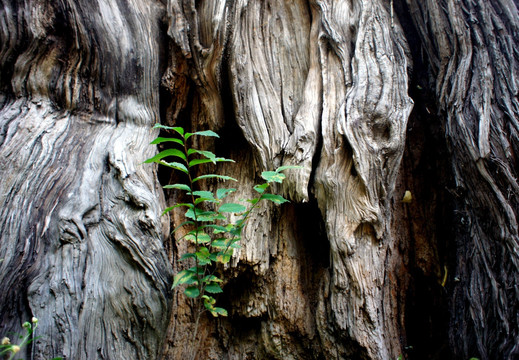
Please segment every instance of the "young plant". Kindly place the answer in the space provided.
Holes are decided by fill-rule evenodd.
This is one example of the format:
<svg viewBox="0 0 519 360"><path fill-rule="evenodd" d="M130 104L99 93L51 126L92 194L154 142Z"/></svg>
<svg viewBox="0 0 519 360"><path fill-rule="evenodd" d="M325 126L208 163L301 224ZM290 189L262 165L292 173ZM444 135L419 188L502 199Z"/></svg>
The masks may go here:
<svg viewBox="0 0 519 360"><path fill-rule="evenodd" d="M202 164L234 161L229 159L218 157L210 151L191 148L188 141L194 136L219 137L216 133L209 130L190 133L179 127L171 127L158 124L154 127L174 133L172 137L158 137L150 144L157 144L168 142L175 144L175 148L165 150L144 162L149 163L153 162L169 167L183 174L186 180L184 183L165 185L165 189L176 189L184 192L188 200L165 209L163 214L180 207L186 209L184 222L177 226L173 232L184 229L186 233L178 240L185 240L192 244L192 251L182 255L179 261L188 261L191 265L174 276L173 288L181 285L185 286L184 293L187 297L199 300L195 328L195 335L201 313L207 311L215 317L228 315L227 309L216 306L215 294L222 293L223 279L216 274L217 264L227 264L231 259L234 249L238 249L242 231L252 211L264 200L279 204L287 202L282 196L267 192L273 183L282 183L286 176L281 172L294 166L283 166L273 171L265 171L260 176L266 181L253 187L258 195L252 199L246 200L248 207L242 204L222 201L230 194L237 190L233 188L220 188L215 191L198 188L200 181L206 179L217 179L229 181L238 181L231 177L212 173L195 176L195 167ZM230 214L236 214L239 220L232 222L229 218Z"/></svg>
<svg viewBox="0 0 519 360"><path fill-rule="evenodd" d="M10 338L6 337L2 338L0 345L0 357L5 358L9 355L8 360L14 360L18 355L21 349L29 345L40 337L35 337L35 331L38 325L38 319L35 317L33 317L31 322L25 322L21 325L25 330L25 335L16 335L20 341L16 344L12 344ZM61 357L56 357L51 360L61 360ZM35 356L31 356L32 359Z"/></svg>

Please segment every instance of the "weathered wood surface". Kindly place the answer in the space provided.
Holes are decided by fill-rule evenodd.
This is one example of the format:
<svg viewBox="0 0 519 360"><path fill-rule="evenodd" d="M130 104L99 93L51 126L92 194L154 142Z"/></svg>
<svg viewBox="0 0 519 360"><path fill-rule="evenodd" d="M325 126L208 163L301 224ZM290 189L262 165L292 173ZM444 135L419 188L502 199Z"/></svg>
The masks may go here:
<svg viewBox="0 0 519 360"><path fill-rule="evenodd" d="M1 98L0 125L0 233L0 333L21 332L20 324L34 316L40 319L34 354L40 360L62 355L69 359L154 359L161 348L167 321L171 269L162 242L169 226L159 214L165 203L153 169L140 163L155 151L147 145L153 137L149 127L159 119L160 56L165 44L158 25L165 8L159 4L137 1L97 1L29 2L3 1L1 5Z"/></svg>
<svg viewBox="0 0 519 360"><path fill-rule="evenodd" d="M256 173L282 165L303 165L303 171L292 173L285 191L295 203L312 201L311 207L288 210L278 216L273 208L264 208L247 228L239 265L250 268L253 285L242 297L230 299L232 311L252 327L257 326L251 319L258 319L260 328L249 331L264 340L255 340L259 357L294 358L366 356L372 358L390 358L399 352L399 318L385 305L384 282L389 249L395 247L389 231L390 202L405 143L405 130L412 103L407 93L409 54L401 28L386 3L369 1L352 3L348 1L257 1L215 2L170 1L170 30L177 49L172 63L188 63L196 97L191 124L224 124L222 101L214 98L214 93L231 91L236 122L252 150L253 158L239 154L241 149L236 149L234 158L241 164L252 164L251 169L225 167L226 173L238 178L245 189L237 198L247 197ZM318 263L312 270L299 263L307 256L301 248L301 240L316 248L329 248L329 270L320 269ZM287 231L293 228L294 216L303 217L298 211L313 211L310 220L316 228L324 221L324 231L314 230L315 238L299 238ZM243 334L232 333L229 340L232 358L243 358ZM181 72L168 78L168 89L178 89L177 81L185 81ZM225 65L229 74L228 89L222 89L226 80L218 76ZM294 326L304 338L300 344L292 334ZM173 334L173 344L181 344L185 336ZM171 350L172 357L181 357L181 345ZM309 279L301 281L302 272L310 272ZM310 355L305 352L313 346L315 353ZM307 291L314 293L315 298L308 297Z"/></svg>
<svg viewBox="0 0 519 360"><path fill-rule="evenodd" d="M280 208L264 204L246 227L242 248L225 272L228 282L220 302L231 311L229 319L203 319L200 331L200 358L259 359L395 359L398 355L507 358L517 355L518 323L517 153L518 149L518 9L513 0L483 1L209 0L149 0L20 2L3 0L0 12L0 203L0 332L16 330L21 319L39 316L42 337L35 346L36 359L65 354L69 359L182 358L193 351L191 306L179 292L167 293L182 245L168 240L169 219L159 217L161 207L176 200L177 193L161 194L155 170L140 163L156 150L146 144L155 136L149 129L157 121L198 129L209 128L221 133L221 141L199 144L238 161L216 170L241 180L236 198L247 198L261 171L283 165L302 165L279 190L293 202ZM434 345L420 349L420 331L444 352L433 355ZM399 202L406 189L411 189L415 199L410 203ZM178 225L181 213L173 212L171 222Z"/></svg>

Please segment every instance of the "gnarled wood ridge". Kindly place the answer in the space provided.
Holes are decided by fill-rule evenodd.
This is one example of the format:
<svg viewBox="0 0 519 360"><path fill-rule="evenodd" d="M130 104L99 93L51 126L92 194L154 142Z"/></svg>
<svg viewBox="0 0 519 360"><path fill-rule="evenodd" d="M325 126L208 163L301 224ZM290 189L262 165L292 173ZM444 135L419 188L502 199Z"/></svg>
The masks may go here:
<svg viewBox="0 0 519 360"><path fill-rule="evenodd" d="M341 359L450 358L511 359L519 355L519 240L517 218L519 211L519 99L519 4L514 0L305 0L167 0L96 0L28 1L1 0L0 19L0 334L19 331L19 323L37 315L41 337L25 355L39 359L62 356L68 359L180 359L196 350L200 359ZM182 212L161 218L161 209L177 200L177 192L163 194L159 182L174 176L141 163L158 150L148 144L157 135L150 128L156 122L219 132L222 140L198 144L237 161L216 170L240 180L237 198L248 198L260 172L284 165L300 165L303 170L291 170L279 191L292 202L279 208L263 205L249 223L232 265L223 270L228 281L220 300L230 311L228 319L205 319L197 336L198 349L189 348L193 330L190 302L170 289L181 245L170 236L170 224L177 225ZM412 194L412 201L400 201L406 189Z"/></svg>

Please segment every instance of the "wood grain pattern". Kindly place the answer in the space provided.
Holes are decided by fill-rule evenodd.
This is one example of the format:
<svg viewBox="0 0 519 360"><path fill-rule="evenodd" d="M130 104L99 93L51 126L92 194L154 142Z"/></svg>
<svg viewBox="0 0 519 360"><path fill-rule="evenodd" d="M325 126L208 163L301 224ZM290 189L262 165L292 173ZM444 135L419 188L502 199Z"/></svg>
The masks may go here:
<svg viewBox="0 0 519 360"><path fill-rule="evenodd" d="M457 241L457 264L454 276L458 279L453 290L450 336L457 356L470 357L476 347L481 359L512 358L519 354L518 296L519 246L517 219L519 213L518 192L517 171L519 102L517 98L519 65L517 51L519 39L518 4L513 1L416 2L408 1L415 25L430 63L434 89L445 121L447 139L450 146L456 186L459 219Z"/></svg>
<svg viewBox="0 0 519 360"><path fill-rule="evenodd" d="M167 322L171 266L167 260L162 240L170 224L159 216L164 201L152 168L140 163L155 151L147 145L153 137L150 127L158 118L159 44L158 20L165 11L159 4L140 2L58 2L52 3L34 2L2 2L2 33L2 94L0 155L1 159L0 220L2 239L0 244L1 332L20 331L19 322L37 315L42 338L36 341L35 356L39 359L63 356L68 359L147 359L156 357L162 345L162 338Z"/></svg>
<svg viewBox="0 0 519 360"><path fill-rule="evenodd" d="M68 359L182 359L197 352L199 359L393 359L398 357L511 358L518 355L519 262L517 156L519 150L518 55L519 14L517 1L449 0L291 0L115 0L76 1L2 0L0 12L0 333L19 330L20 319L40 318L40 337L35 344L34 359L64 356ZM228 319L203 319L193 346L192 304L178 290L170 291L172 273L182 266L177 261L185 245L169 238L169 228L182 222L181 209L160 218L161 208L180 199L178 192L161 192L159 180L177 182L176 176L141 163L157 150L147 144L157 134L149 129L155 122L220 132L221 140L203 139L194 144L238 161L207 169L238 178L240 186L233 200L250 198L262 172L283 165L299 165L303 169L287 171L288 180L276 190L292 202L281 207L263 203L245 228L242 243L228 267L218 269L226 278L225 292L217 301L231 311ZM411 202L400 202L406 192L413 193ZM202 186L212 188L225 184L207 181Z"/></svg>

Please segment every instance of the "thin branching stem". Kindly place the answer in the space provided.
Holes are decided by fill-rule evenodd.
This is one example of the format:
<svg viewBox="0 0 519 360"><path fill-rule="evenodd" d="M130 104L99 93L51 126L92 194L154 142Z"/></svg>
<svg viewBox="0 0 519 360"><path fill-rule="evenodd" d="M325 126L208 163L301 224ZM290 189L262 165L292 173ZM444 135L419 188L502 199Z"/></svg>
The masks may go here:
<svg viewBox="0 0 519 360"><path fill-rule="evenodd" d="M156 125L158 127L176 131L182 138L158 138L152 143L156 144L165 141L172 141L182 146L183 150L177 149L166 150L145 161L166 165L187 174L189 186L185 183L169 185L166 187L187 191L190 198L186 203L181 203L165 210L167 212L179 206L187 206L186 219L179 227L189 224L194 225L194 230L188 231L181 239L185 237L194 242L194 253L188 252L180 260L188 260L194 258L194 267L182 270L175 276L173 287L180 285L188 285L184 292L188 297L193 299L192 306L194 323L191 352L187 348L187 342L185 352L191 360L195 360L204 337L197 337L202 314L207 310L215 317L228 315L227 310L214 305L216 301L212 294L222 292L221 279L215 275L218 263L225 264L230 261L233 253L234 244L241 239L243 229L251 214L262 200L269 200L279 204L288 201L281 196L268 193L267 191L273 182L281 183L285 176L279 172L293 166L283 166L274 171L265 171L260 175L266 182L253 188L261 195L248 201L252 204L248 210L241 204L230 203L222 204L222 199L236 189L224 189L220 196L220 189L215 192L205 191L195 191L195 182L207 178L220 178L226 180L236 180L227 176L212 174L205 174L194 178L193 166L211 162L232 161L224 158L217 158L212 152L189 148L187 142L192 135L209 136L219 136L210 130L187 133L181 128ZM207 201L217 203L217 208L211 211L197 210L197 205ZM241 214L236 223L231 222L222 224L220 220L226 218L223 214L228 213ZM169 156L180 157L186 165L179 162L167 162L162 159ZM199 154L204 158L190 160L192 154ZM208 233L202 230L210 227ZM210 225L203 224L211 221Z"/></svg>

